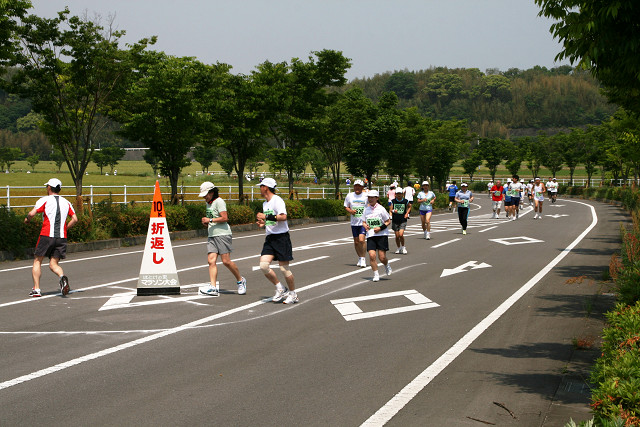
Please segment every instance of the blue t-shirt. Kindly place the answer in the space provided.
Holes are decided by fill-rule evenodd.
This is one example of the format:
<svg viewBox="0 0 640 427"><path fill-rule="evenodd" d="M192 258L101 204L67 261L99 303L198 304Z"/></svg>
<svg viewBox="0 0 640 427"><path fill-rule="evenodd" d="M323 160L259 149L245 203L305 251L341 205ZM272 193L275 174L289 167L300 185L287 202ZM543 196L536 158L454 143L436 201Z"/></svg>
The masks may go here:
<svg viewBox="0 0 640 427"><path fill-rule="evenodd" d="M510 202L511 200L511 196L508 192L508 188L506 185L503 189L503 194L505 195L505 199L503 199L507 202Z"/></svg>
<svg viewBox="0 0 640 427"><path fill-rule="evenodd" d="M473 196L471 191L461 192L463 191L458 191L454 196L462 202L458 202L458 207L467 208L469 207L470 200L472 196Z"/></svg>
<svg viewBox="0 0 640 427"><path fill-rule="evenodd" d="M451 197L455 197L456 193L457 193L458 189L457 185L453 185L453 183L449 188L449 196Z"/></svg>

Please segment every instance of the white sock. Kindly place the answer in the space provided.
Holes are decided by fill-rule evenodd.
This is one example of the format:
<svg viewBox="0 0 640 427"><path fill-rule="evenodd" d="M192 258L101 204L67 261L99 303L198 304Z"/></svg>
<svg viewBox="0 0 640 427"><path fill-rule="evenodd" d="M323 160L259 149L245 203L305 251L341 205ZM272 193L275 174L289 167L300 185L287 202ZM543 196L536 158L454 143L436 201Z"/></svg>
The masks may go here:
<svg viewBox="0 0 640 427"><path fill-rule="evenodd" d="M279 281L276 285L275 284L277 290L282 291L285 289Z"/></svg>

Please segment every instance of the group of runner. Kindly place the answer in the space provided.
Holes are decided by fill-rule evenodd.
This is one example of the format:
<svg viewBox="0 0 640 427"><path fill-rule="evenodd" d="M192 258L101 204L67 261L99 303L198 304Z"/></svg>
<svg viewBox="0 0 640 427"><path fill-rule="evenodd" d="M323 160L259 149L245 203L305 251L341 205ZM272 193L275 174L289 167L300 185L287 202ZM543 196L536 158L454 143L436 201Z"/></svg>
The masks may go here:
<svg viewBox="0 0 640 427"><path fill-rule="evenodd" d="M389 250L389 224L394 232L397 249L395 254L407 254L404 234L413 204L416 189L410 181L404 189L394 182L387 193L389 204L385 207L379 203L380 197L377 190L366 190L364 181L358 179L344 201L345 210L349 214L358 267L366 268L368 256L373 275L373 281L379 281L378 261L383 264L387 275L393 274L386 255ZM275 294L271 301L293 304L300 300L295 290L295 279L288 265L293 259L285 202L276 192L277 182L272 178L263 178L259 184L261 196L265 199L262 211L256 214L256 224L265 230L266 235L259 261L260 270L275 287ZM43 225L36 247L32 275L34 285L29 295L33 297L40 297L41 264L44 257L49 256L49 269L58 276L61 293L66 296L70 290L69 281L58 262L66 256L67 232L78 220L71 203L59 194L63 183L53 177L45 184L47 195L38 200L25 219L25 223L29 221L38 213L43 213ZM205 200L205 215L200 222L208 228L207 255L210 284L199 289L199 294L216 297L220 295L216 264L218 257L236 279L237 293L243 296L247 291L247 282L230 256L232 249L232 233L229 225L226 203L219 195L218 189L212 182L206 181L200 187L199 197ZM544 186L539 177L524 186L515 174L503 187L499 180L489 188L492 199L493 218L499 218L501 206L504 202L507 219L518 220L520 206L526 194L534 205L535 219L541 218L545 191L555 203L558 187L555 177ZM470 203L475 199L465 182L458 187L454 181L446 184L449 197L449 211L456 208L463 235L466 235ZM426 240L431 240L431 218L436 197L428 181L423 181L416 197L423 235ZM281 284L270 265L277 260L286 285ZM67 217L72 217L67 224Z"/></svg>

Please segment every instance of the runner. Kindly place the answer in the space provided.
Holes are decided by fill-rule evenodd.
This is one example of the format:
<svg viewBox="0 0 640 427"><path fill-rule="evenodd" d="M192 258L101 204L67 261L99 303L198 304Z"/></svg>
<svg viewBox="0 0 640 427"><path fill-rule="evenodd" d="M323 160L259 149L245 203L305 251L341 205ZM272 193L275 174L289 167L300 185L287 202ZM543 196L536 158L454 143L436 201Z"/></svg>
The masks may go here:
<svg viewBox="0 0 640 427"><path fill-rule="evenodd" d="M273 178L266 178L259 184L261 195L266 199L263 203L263 211L256 214L258 227L265 227L266 237L260 257L260 268L265 275L276 287L276 292L271 301L276 302L282 301L285 297L284 304L292 304L299 301L295 288L294 276L289 269L289 262L293 260L291 243L287 218L286 206L284 200L279 196L275 194L277 183ZM288 287L283 286L278 280L276 275L270 267L270 263L276 259L284 276Z"/></svg>
<svg viewBox="0 0 640 427"><path fill-rule="evenodd" d="M512 207L511 194L509 191L509 186L511 183L511 178L508 178L506 183L503 187L504 201L504 205L506 214L506 218L509 219Z"/></svg>
<svg viewBox="0 0 640 427"><path fill-rule="evenodd" d="M389 207L389 213L392 219L392 230L394 231L396 244L398 248L395 253L398 254L408 254L405 245L404 232L406 228L408 218L411 207L411 203L403 195L405 189L399 188L396 191L396 196Z"/></svg>
<svg viewBox="0 0 640 427"><path fill-rule="evenodd" d="M433 207L433 203L436 198L435 194L429 190L429 181L422 181L422 191L418 194L417 198L417 202L420 203L419 212L425 240L430 240L430 233L431 225L430 220L432 215Z"/></svg>
<svg viewBox="0 0 640 427"><path fill-rule="evenodd" d="M454 181L449 185L448 189L449 195L449 206L448 208L451 212L453 207L454 208L457 206L452 206L455 201L455 196L458 191L458 188L456 184L456 181Z"/></svg>
<svg viewBox="0 0 640 427"><path fill-rule="evenodd" d="M550 184L550 191L552 204L556 202L559 183L558 185L557 180L554 176Z"/></svg>
<svg viewBox="0 0 640 427"><path fill-rule="evenodd" d="M529 205L532 206L533 206L534 202L533 201L533 189L534 181L532 178L527 185L526 187L527 189L527 194L529 201Z"/></svg>
<svg viewBox="0 0 640 427"><path fill-rule="evenodd" d="M521 193L523 186L519 181L519 175L514 175L511 182L510 187L511 194L512 220L515 220L519 218L519 214L521 197Z"/></svg>
<svg viewBox="0 0 640 427"><path fill-rule="evenodd" d="M231 260L230 255L232 251L232 232L228 222L228 215L225 201L219 197L219 192L217 187L212 182L206 181L201 184L200 189L199 197L204 198L206 205L206 216L201 218L202 225L208 227L207 252L208 252L207 259L209 267L209 274L210 282L209 286L199 288L199 293L205 295L216 297L220 295L217 279L217 262L218 254L224 266L232 273L236 280L237 284L237 292L240 296L246 294L246 282L245 278L241 276L237 265Z"/></svg>
<svg viewBox="0 0 640 427"><path fill-rule="evenodd" d="M487 185L488 197L491 198L492 198L491 190L495 184L494 183L492 180L490 180Z"/></svg>
<svg viewBox="0 0 640 427"><path fill-rule="evenodd" d="M504 199L503 188L500 180L496 180L496 184L491 187L490 192L492 199L492 207L493 211L492 218L493 219L499 218L500 209Z"/></svg>
<svg viewBox="0 0 640 427"><path fill-rule="evenodd" d="M388 230L387 228L391 221L389 214L378 202L379 198L379 194L377 190L370 190L368 196L368 204L365 208L363 215L363 225L367 232L367 248L371 267L374 274L373 281L375 282L379 281L378 267L376 257L384 264L387 275L391 275L392 271L387 259L386 254L388 250Z"/></svg>
<svg viewBox="0 0 640 427"><path fill-rule="evenodd" d="M363 226L363 222L362 217L364 209L367 204L367 196L363 193L364 183L359 179L354 182L354 192L348 194L344 202L345 209L351 216L351 228L355 250L358 256L358 260L355 266L366 268L366 263L365 257L366 251L366 244L365 239L366 231Z"/></svg>
<svg viewBox="0 0 640 427"><path fill-rule="evenodd" d="M535 214L533 219L542 219L542 207L544 199L544 193L546 189L544 185L541 181L539 177L536 177L534 183L533 187L534 199L534 210Z"/></svg>
<svg viewBox="0 0 640 427"><path fill-rule="evenodd" d="M413 186L411 181L407 181L407 187L404 188L404 196L412 205L414 200L415 190ZM407 219L411 219L410 215L411 211L410 209Z"/></svg>
<svg viewBox="0 0 640 427"><path fill-rule="evenodd" d="M468 190L468 185L462 182L460 191L457 192L455 196L455 200L457 204L457 209L458 213L459 221L462 227L462 235L467 235L466 230L468 223L469 207L469 203L473 202L474 198L472 192Z"/></svg>
<svg viewBox="0 0 640 427"><path fill-rule="evenodd" d="M42 261L45 256L49 256L49 269L59 277L59 284L62 295L66 296L70 290L69 281L59 264L60 259L66 259L67 239L67 230L75 225L78 219L70 202L60 195L62 183L58 178L52 178L45 184L47 195L39 199L32 210L26 216L24 222L28 223L37 213L43 213L43 223L34 253L34 261L32 269L33 287L29 295L30 297L41 297L40 282ZM67 225L66 218L71 215L71 219Z"/></svg>
<svg viewBox="0 0 640 427"><path fill-rule="evenodd" d="M396 182L393 182L390 186L388 191L387 194L388 206L391 206L391 203L394 198L395 198L395 194L397 186L398 186Z"/></svg>
<svg viewBox="0 0 640 427"><path fill-rule="evenodd" d="M552 177L549 177L548 181L545 185L547 192L548 198L551 199L552 199L552 190L553 184Z"/></svg>

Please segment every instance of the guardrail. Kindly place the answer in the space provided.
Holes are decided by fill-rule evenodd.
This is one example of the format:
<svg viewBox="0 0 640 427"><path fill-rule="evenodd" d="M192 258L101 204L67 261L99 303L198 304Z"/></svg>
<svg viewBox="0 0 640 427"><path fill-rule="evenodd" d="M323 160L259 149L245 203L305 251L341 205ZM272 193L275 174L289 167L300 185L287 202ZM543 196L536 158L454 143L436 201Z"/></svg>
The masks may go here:
<svg viewBox="0 0 640 427"><path fill-rule="evenodd" d="M122 185L118 186L97 186L91 185L83 188L83 195L85 202L92 205L108 200L116 204L152 203L155 185L143 186ZM4 195L0 195L0 205L5 205L8 209L32 208L37 200L46 194L42 186L6 186L6 191ZM332 199L334 195L334 187L294 187L294 197L300 199ZM199 193L199 186L188 186L184 185L178 187L178 196L182 202L202 202L203 199L198 197ZM218 186L220 197L226 200L235 201L239 200L238 186L228 185ZM254 185L248 185L244 188L244 194L250 201L261 199L260 190ZM63 187L62 195L70 200L75 197L75 187ZM170 187L160 185L162 195L168 199L171 193ZM278 192L283 198L287 198L291 195L285 191L289 190L284 188ZM345 195L351 191L350 187L344 186L339 189ZM375 186L371 188L383 191L383 187Z"/></svg>

